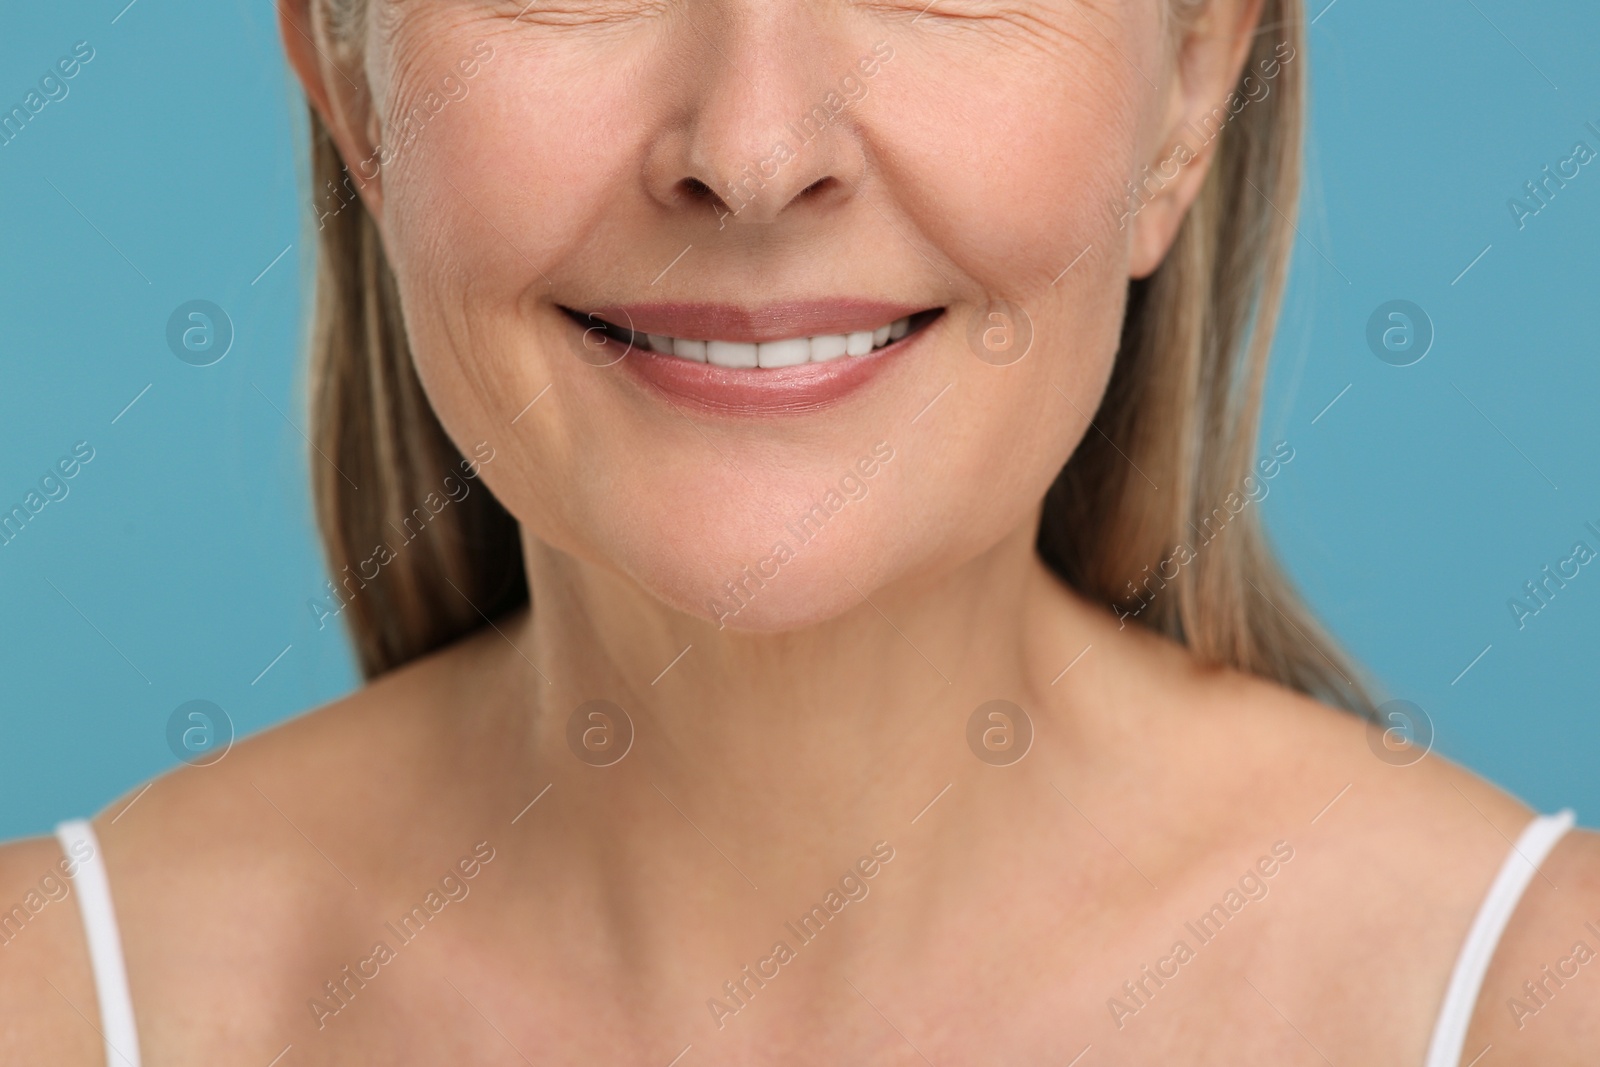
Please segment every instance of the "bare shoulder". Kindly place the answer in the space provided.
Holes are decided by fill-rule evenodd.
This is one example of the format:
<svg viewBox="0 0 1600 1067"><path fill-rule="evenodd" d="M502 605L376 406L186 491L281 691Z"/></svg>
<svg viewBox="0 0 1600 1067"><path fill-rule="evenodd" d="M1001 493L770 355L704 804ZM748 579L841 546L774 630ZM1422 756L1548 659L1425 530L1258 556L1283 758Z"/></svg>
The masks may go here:
<svg viewBox="0 0 1600 1067"><path fill-rule="evenodd" d="M1218 873L1206 857L1219 857L1241 870L1274 845L1292 857L1260 892L1270 896L1253 914L1254 948L1240 951L1237 1004L1265 1012L1263 1025L1289 1018L1334 1062L1421 1062L1459 950L1501 865L1535 813L1525 802L1425 746L1405 748L1385 728L1256 676L1194 664L1186 651L1149 634L1128 643L1098 642L1075 670L1102 670L1112 709L1099 714L1092 727L1115 736L1095 740L1129 756L1125 779L1140 782L1151 796L1140 809L1196 859L1192 865L1215 883ZM1594 906L1595 850L1592 838L1580 834L1560 846L1548 872L1566 902L1588 894L1590 917L1600 929L1600 906ZM1527 957L1508 969L1510 988L1569 955L1582 924L1571 917L1541 920L1545 912L1531 896L1519 923L1556 922L1555 931L1527 934L1550 959ZM1572 981L1558 994L1571 1000L1568 1029L1594 1025L1594 1001L1581 1002ZM1559 1001L1523 1030L1544 1023ZM1503 1062L1546 1062L1536 1055ZM1589 946L1600 951L1600 935L1590 935ZM1600 963L1595 963L1594 986L1600 991Z"/></svg>
<svg viewBox="0 0 1600 1067"><path fill-rule="evenodd" d="M1462 945L1499 869L1536 812L1518 798L1433 750L1395 745L1390 722L1372 723L1257 679L1219 676L1203 711L1229 740L1217 752L1220 793L1233 796L1236 811L1258 806L1261 818L1295 846L1298 884L1283 895L1269 936L1274 958L1317 962L1317 967L1293 966L1263 976L1277 988L1273 1004L1310 1029L1325 1020L1342 1020L1322 1033L1324 1051L1339 1060L1421 1062ZM1492 1043L1504 1063L1576 1063L1577 1049L1593 1050L1600 1005L1600 963L1595 963L1591 991L1570 980L1556 1003L1518 1029L1505 1005L1526 980L1572 956L1586 917L1600 926L1600 850L1593 835L1576 835L1561 846L1527 901L1496 964L1495 989L1485 989L1477 1026L1463 1063ZM1588 935L1588 947L1600 950L1600 936ZM1526 1035L1540 1024L1539 1045Z"/></svg>
<svg viewBox="0 0 1600 1067"><path fill-rule="evenodd" d="M1476 855L1499 857L1534 814L1524 802L1432 749L1431 743L1406 746L1400 719L1377 724L1250 673L1197 664L1186 648L1150 633L1117 635L1112 623L1106 640L1093 643L1098 662L1087 655L1079 669L1100 670L1109 708L1098 725L1136 740L1141 759L1164 766L1160 780L1173 782L1187 802L1211 809L1213 822L1228 827L1251 826L1254 821L1296 823L1331 847L1363 847L1375 854L1391 852L1429 867L1454 854L1474 863ZM1434 730L1426 710L1416 709L1421 728L1410 734L1430 743ZM1122 751L1136 746L1102 738L1098 741Z"/></svg>
<svg viewBox="0 0 1600 1067"><path fill-rule="evenodd" d="M350 952L351 931L370 927L391 876L430 855L436 835L453 841L467 833L436 834L457 815L440 786L460 737L447 730L441 710L456 710L461 701L446 697L455 659L472 651L453 648L384 677L350 695L236 744L222 758L207 766L181 766L118 799L93 821L110 881L142 1047L151 1062L269 1062L285 1048L284 1033L303 1025L304 1001ZM70 1038L73 1021L95 1042L98 1013L86 951L69 904L47 908L55 929L27 930L12 948L0 950L0 1001L8 1003L4 1026L13 1026L12 997L18 989ZM50 868L52 842L24 842L0 852L0 901L20 896ZM0 1062L75 1062L67 1057L32 1053ZM471 733L471 710L461 709L465 735Z"/></svg>
<svg viewBox="0 0 1600 1067"><path fill-rule="evenodd" d="M0 846L0 986L0 1063L99 1064L104 1057L99 1037L89 1021L98 1013L82 925L71 880L77 865L52 838L34 838Z"/></svg>
<svg viewBox="0 0 1600 1067"><path fill-rule="evenodd" d="M204 765L180 766L113 803L94 821L118 881L160 872L176 881L203 865L224 879L246 858L251 882L266 882L268 892L279 893L274 877L296 883L315 867L335 881L341 881L332 853L314 847L325 842L354 848L353 863L368 853L356 847L381 820L369 821L378 812L402 820L431 784L423 779L457 757L456 750L482 744L472 689L462 683L484 643L480 634L408 664L343 697L237 743L222 758Z"/></svg>
<svg viewBox="0 0 1600 1067"><path fill-rule="evenodd" d="M1488 1047L1482 1065L1532 1063L1556 1067L1594 1063L1595 1050L1600 1048L1600 833L1574 830L1558 843L1530 883L1502 937L1479 997L1465 1052L1468 1059Z"/></svg>

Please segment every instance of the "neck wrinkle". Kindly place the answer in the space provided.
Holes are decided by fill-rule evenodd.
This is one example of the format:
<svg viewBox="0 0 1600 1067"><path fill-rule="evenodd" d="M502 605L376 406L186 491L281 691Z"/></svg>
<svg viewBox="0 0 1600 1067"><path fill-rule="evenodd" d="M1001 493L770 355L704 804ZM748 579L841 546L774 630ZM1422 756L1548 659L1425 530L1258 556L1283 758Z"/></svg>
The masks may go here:
<svg viewBox="0 0 1600 1067"><path fill-rule="evenodd" d="M1068 689L1049 685L1071 652L1038 637L1043 630L1059 635L1062 598L1033 551L1032 525L1025 525L983 554L935 579L863 591L872 599L838 617L786 634L739 632L679 613L620 576L525 536L534 606L506 635L550 682L522 667L532 693L519 702L536 710L535 746L540 762L583 783L605 773L614 816L632 803L619 794L638 789L673 819L659 792L698 825L704 813L726 839L765 853L773 851L773 828L804 823L803 838L863 837L881 819L905 824L947 781L995 773L966 750L965 720L978 705L999 697L1038 709ZM601 769L582 766L567 750L566 721L579 704L600 697L624 708L634 727L633 747L618 765ZM1089 606L1069 597L1069 629L1098 630Z"/></svg>

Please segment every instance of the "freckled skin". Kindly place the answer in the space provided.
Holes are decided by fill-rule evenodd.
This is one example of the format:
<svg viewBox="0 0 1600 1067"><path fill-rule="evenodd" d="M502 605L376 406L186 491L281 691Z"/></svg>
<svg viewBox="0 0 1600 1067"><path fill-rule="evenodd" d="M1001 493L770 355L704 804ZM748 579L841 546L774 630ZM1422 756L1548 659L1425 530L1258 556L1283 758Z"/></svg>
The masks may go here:
<svg viewBox="0 0 1600 1067"><path fill-rule="evenodd" d="M1460 939L1529 808L1435 755L1402 769L1376 758L1360 722L1260 679L1198 664L1183 647L1118 621L1053 578L1032 550L1043 491L1086 432L1112 366L1128 281L1158 266L1210 162L1202 152L1121 226L1124 181L1172 156L1173 131L1227 99L1260 13L1248 0L1214 0L1210 16L1178 35L1155 0L792 0L378 0L344 71L304 0L279 0L289 58L348 161L384 160L362 191L399 282L415 363L445 428L466 454L493 447L480 479L521 523L533 605L314 712L240 742L216 765L171 773L110 806L95 822L109 867L146 1064L885 1064L1420 1063ZM871 297L947 309L897 363L843 403L803 416L735 418L679 409L575 355L576 327L559 311L656 299L755 303L821 296ZM1577 833L1560 846L1506 936L1467 1044L1518 1063L1577 1064L1599 1040L1600 979L1586 971L1524 1029L1507 1031L1503 1003L1600 913L1600 844ZM71 900L50 904L0 950L0 1063L101 1064L93 980ZM773 553L787 526L867 455L891 457L722 629L707 599ZM1033 348L1006 368L979 361L966 341L976 311L999 297L1027 310ZM1001 766L971 745L973 714L1001 699L1022 710L1033 736L1024 758ZM0 847L0 908L24 898L56 860L53 841ZM624 757L604 767L579 753L596 699L622 710L631 733ZM413 939L394 932L453 868L467 881ZM735 214L718 202L746 165L786 158ZM851 99L812 141L790 128L833 93ZM1188 929L1232 895L1250 902L1204 943ZM790 930L833 892L850 897L814 939Z"/></svg>

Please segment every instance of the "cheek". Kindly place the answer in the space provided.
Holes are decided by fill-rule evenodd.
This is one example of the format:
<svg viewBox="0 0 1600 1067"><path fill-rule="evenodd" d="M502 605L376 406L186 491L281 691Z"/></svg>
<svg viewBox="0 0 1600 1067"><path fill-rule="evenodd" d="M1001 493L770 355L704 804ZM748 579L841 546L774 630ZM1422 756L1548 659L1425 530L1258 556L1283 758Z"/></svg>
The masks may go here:
<svg viewBox="0 0 1600 1067"><path fill-rule="evenodd" d="M526 34L508 34L495 23L446 26L424 20L408 24L393 53L386 103L393 159L384 169L384 244L400 290L415 365L433 407L455 442L489 441L505 459L484 470L485 482L520 519L535 514L551 540L583 556L581 537L568 534L606 517L585 513L572 486L616 484L605 446L588 443L607 432L588 415L604 403L599 371L578 361L564 322L536 311L574 260L607 256L597 232L627 222L616 218L638 155L628 142L652 126L631 78L615 64L597 64L560 50L530 51ZM424 94L453 73L466 87L466 94L437 113L409 147L399 140L399 116L414 112ZM494 52L469 80L455 64L481 40Z"/></svg>
<svg viewBox="0 0 1600 1067"><path fill-rule="evenodd" d="M1106 288L1126 282L1127 233L1120 226L1127 177L1133 172L1146 98L1129 85L1127 73L1086 49L1070 48L1007 63L954 64L942 49L922 54L913 42L886 67L863 110L870 132L881 142L885 185L916 217L919 229L983 291L966 296L1025 299L1048 290L1064 268L1086 249L1110 268L1100 282Z"/></svg>
<svg viewBox="0 0 1600 1067"><path fill-rule="evenodd" d="M1075 448L1099 403L1118 348L1127 291L1131 228L1125 223L1126 186L1148 125L1151 96L1122 54L1154 64L1126 40L1118 50L1103 42L1101 52L1072 44L1009 63L952 64L942 52L924 57L908 46L887 66L862 110L884 148L885 185L970 287L952 312L963 443L947 450L941 461L960 472L976 514L1019 514L1019 494L1041 492ZM994 368L973 357L974 335L981 334L990 302L999 298L1021 310L1014 329L1032 333L1030 353L1015 365ZM996 477L1007 449L1035 459L1022 478Z"/></svg>
<svg viewBox="0 0 1600 1067"><path fill-rule="evenodd" d="M884 184L928 239L970 286L952 312L950 408L943 429L956 435L934 446L944 486L962 489L923 502L924 507L966 509L946 519L986 535L996 517L1017 517L1042 494L1078 443L1099 403L1118 348L1128 283L1129 230L1123 223L1127 175L1133 171L1150 101L1145 86L1108 44L1106 56L1083 48L1065 48L1024 63L951 64L942 53L922 57L908 46L885 69L862 111L883 149ZM1028 355L1013 365L995 368L973 357L973 335L982 330L988 302L999 297L1021 310L1015 329L1033 335Z"/></svg>
<svg viewBox="0 0 1600 1067"><path fill-rule="evenodd" d="M544 289L613 205L626 199L628 178L637 174L635 145L651 124L630 74L553 49L531 50L526 41L504 31L464 33L415 45L404 54L406 76L390 83L385 109L393 159L384 169L385 234L396 269L447 294L473 282L478 300L516 300L526 289ZM454 64L477 40L494 51L472 79L459 79L467 92L430 119L409 147L401 141L403 117L427 110L418 102L454 74Z"/></svg>

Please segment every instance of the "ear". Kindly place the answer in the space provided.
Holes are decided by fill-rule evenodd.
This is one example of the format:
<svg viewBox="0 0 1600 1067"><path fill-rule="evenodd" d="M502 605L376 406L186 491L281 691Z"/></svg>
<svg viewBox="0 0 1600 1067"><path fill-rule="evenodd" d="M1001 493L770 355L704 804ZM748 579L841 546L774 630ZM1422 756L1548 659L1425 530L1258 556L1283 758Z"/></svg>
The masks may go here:
<svg viewBox="0 0 1600 1067"><path fill-rule="evenodd" d="M347 56L350 46L333 40L325 17L319 17L320 0L277 0L277 14L286 55L305 92L308 102L328 129L347 169L360 179L356 184L368 210L381 219L382 189L379 161L377 122L366 80L358 64L339 61Z"/></svg>
<svg viewBox="0 0 1600 1067"><path fill-rule="evenodd" d="M1168 251L1187 212L1200 191L1213 158L1219 129L1232 121L1244 93L1238 92L1241 70L1253 44L1264 0L1209 0L1194 20L1179 28L1165 114L1156 139L1156 151L1133 177L1135 190L1126 209L1133 216L1129 263L1129 276L1140 279L1155 271ZM1258 76L1254 76L1254 83L1267 84Z"/></svg>

